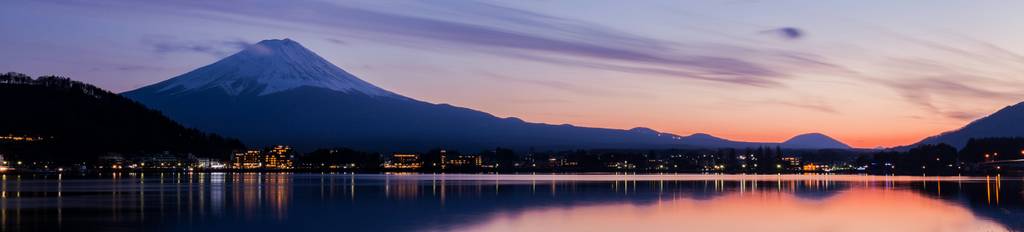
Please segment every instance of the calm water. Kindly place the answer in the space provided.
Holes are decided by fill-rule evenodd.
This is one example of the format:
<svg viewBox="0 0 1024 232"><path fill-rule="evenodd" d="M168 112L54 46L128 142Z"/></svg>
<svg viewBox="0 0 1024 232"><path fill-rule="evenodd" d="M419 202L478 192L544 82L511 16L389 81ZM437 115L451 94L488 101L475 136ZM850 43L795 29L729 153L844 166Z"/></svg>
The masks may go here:
<svg viewBox="0 0 1024 232"><path fill-rule="evenodd" d="M149 173L145 174L61 175L3 175L0 223L4 231L64 230L69 231L476 231L901 231L1021 231L1024 227L1024 205L1020 178L970 177L801 176L671 175L450 175L260 174L171 174Z"/></svg>

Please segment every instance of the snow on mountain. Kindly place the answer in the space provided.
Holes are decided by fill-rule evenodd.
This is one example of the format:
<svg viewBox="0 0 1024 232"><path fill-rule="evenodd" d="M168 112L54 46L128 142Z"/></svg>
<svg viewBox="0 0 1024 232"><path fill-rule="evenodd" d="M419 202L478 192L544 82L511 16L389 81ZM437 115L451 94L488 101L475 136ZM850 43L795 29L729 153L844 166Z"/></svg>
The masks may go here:
<svg viewBox="0 0 1024 232"><path fill-rule="evenodd" d="M485 112L444 104L433 104L402 96L380 88L364 81L334 65L290 39L262 41L224 59L162 82L121 94L158 111L187 126L238 138L251 145L287 144L309 149L341 146L378 151L396 150L411 151L441 147L467 150L490 149L501 146L520 149L635 148L673 148L684 147L739 148L774 145L778 143L756 143L726 140L705 134L682 136L640 127L626 130L532 123L516 118L499 118Z"/></svg>
<svg viewBox="0 0 1024 232"><path fill-rule="evenodd" d="M624 130L530 123L516 118L499 118L487 113L445 104L434 104L405 97L374 86L344 71L293 41L286 39L262 41L226 58L169 80L128 92L123 95L146 105L187 126L238 138L251 145L287 144L309 149L341 146L376 151L400 150L405 151L424 150L441 146L454 149L475 150L499 147L521 148L639 148L672 147L676 145L676 137L653 131L636 132Z"/></svg>
<svg viewBox="0 0 1024 232"><path fill-rule="evenodd" d="M357 92L372 96L401 97L401 96L368 83L334 65L296 42L289 39L280 40L264 40L226 58L214 63L154 85L154 92L168 94L179 94L183 92L198 91L210 89L220 89L231 95L251 94L265 95L306 86L324 88L344 92Z"/></svg>

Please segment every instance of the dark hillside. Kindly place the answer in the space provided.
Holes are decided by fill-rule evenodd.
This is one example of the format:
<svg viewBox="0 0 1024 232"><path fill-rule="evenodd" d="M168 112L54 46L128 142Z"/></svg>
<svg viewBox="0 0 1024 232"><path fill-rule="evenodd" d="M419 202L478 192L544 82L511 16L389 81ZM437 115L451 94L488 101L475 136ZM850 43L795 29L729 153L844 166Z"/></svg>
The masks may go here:
<svg viewBox="0 0 1024 232"><path fill-rule="evenodd" d="M68 161L79 160L93 160L98 156L110 153L137 155L167 151L175 153L190 153L200 156L226 156L231 150L245 148L238 140L225 138L184 127L161 114L129 99L91 85L61 77L46 76L35 79L20 73L0 74L0 124L0 152L8 159L15 158L31 160L44 158Z"/></svg>

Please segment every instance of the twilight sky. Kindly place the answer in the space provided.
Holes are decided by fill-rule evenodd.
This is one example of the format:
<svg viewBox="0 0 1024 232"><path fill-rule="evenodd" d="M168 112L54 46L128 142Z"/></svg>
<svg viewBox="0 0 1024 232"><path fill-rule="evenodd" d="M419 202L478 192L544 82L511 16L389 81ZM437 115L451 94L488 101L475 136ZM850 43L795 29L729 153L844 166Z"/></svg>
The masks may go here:
<svg viewBox="0 0 1024 232"><path fill-rule="evenodd" d="M34 75L60 74L120 92L158 82L213 62L262 39L291 38L362 79L405 96L436 103L448 103L484 111L503 117L518 117L528 121L626 129L641 126L683 135L703 132L730 139L749 141L781 141L799 133L822 132L857 147L904 145L946 131L1024 99L1024 13L1024 1L864 1L761 1L755 0L687 1L668 0L618 1L587 0L569 1L330 1L224 0L141 1L115 0L81 1L7 0L0 9L0 72L15 71Z"/></svg>

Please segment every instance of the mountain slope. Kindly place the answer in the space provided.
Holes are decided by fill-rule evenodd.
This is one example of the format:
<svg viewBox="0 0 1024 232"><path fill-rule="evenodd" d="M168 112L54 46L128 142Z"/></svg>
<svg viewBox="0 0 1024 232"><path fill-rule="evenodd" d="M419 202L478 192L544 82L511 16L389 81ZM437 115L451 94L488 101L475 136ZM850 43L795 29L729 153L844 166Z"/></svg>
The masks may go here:
<svg viewBox="0 0 1024 232"><path fill-rule="evenodd" d="M970 138L1009 137L1024 137L1024 101L1015 105L1006 107L990 115L972 122L959 129L947 132L934 136L926 138L914 145L946 143L958 148L964 147Z"/></svg>
<svg viewBox="0 0 1024 232"><path fill-rule="evenodd" d="M20 155L22 159L93 160L97 156L112 152L133 155L166 151L191 153L202 156L228 155L234 149L245 148L240 142L186 128L159 113L122 96L82 83L59 77L41 77L35 80L22 74L9 73L0 75L0 99L18 99L3 101L2 108L14 110L0 114L0 135L12 135L38 137L43 139L29 143L0 143L0 153Z"/></svg>
<svg viewBox="0 0 1024 232"><path fill-rule="evenodd" d="M481 149L502 146L521 148L533 146L566 148L587 147L643 147L674 144L672 138L653 135L634 134L629 131L528 123L515 119L502 119L479 111L442 104L433 104L405 99L376 97L357 93L344 93L316 87L301 87L296 89L264 95L231 96L222 91L211 90L181 95L165 96L127 95L165 112L172 117L189 125L228 135L241 137L246 142L265 145L279 143L293 144L306 149L334 146L347 146L355 148L381 151L394 150L420 150L439 146L466 149Z"/></svg>
<svg viewBox="0 0 1024 232"><path fill-rule="evenodd" d="M807 134L801 134L787 140L779 145L786 148L803 149L851 149L850 146L828 136L820 133L809 133Z"/></svg>
<svg viewBox="0 0 1024 232"><path fill-rule="evenodd" d="M734 141L713 136L709 134L701 133L696 133L689 136L680 138L680 143L697 147L720 148L742 148L766 146L771 146L776 143L768 143L748 142Z"/></svg>
<svg viewBox="0 0 1024 232"><path fill-rule="evenodd" d="M293 41L286 40L266 40L215 63L162 82L122 94L163 112L186 125L241 138L247 142L263 145L285 143L308 149L323 147L344 146L373 150L417 150L440 146L467 149L481 149L502 146L521 148L536 146L566 148L589 147L642 147L675 146L677 137L633 131L528 123L514 118L504 119L479 111L443 104L432 104L404 97L371 85L333 65Z"/></svg>
<svg viewBox="0 0 1024 232"><path fill-rule="evenodd" d="M303 149L343 146L374 151L417 151L438 147L469 150L488 149L500 146L520 149L537 148L542 149L609 148L744 147L758 146L764 143L735 142L705 135L681 136L659 132L645 128L626 130L593 128L525 122L516 118L499 118L480 111L443 104L433 104L398 95L365 82L332 64L292 40L264 40L222 60L168 80L122 94L153 108L186 125L239 138L246 142L259 145L290 144Z"/></svg>
<svg viewBox="0 0 1024 232"><path fill-rule="evenodd" d="M290 39L266 40L212 64L160 83L146 87L141 91L168 94L177 94L215 89L221 90L230 95L252 94L265 95L306 86L318 87L343 92L357 92L373 96L396 97L400 96L370 84L339 68Z"/></svg>

